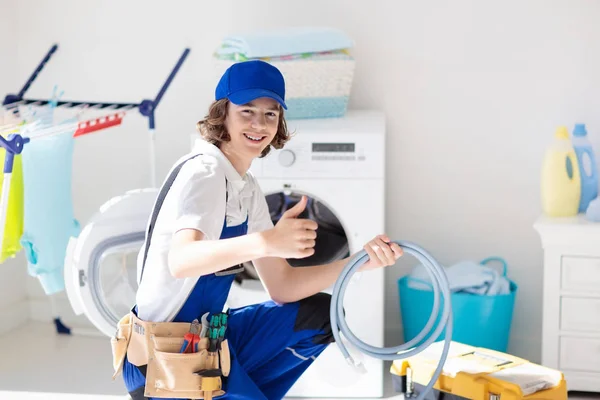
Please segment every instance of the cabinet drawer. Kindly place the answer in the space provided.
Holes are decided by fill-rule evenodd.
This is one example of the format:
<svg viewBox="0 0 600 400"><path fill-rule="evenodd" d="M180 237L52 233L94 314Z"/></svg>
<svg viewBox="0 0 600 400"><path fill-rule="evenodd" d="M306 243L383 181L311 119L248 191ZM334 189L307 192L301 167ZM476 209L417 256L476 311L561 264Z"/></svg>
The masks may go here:
<svg viewBox="0 0 600 400"><path fill-rule="evenodd" d="M600 293L600 257L587 257L563 256L561 264L561 289L565 290L582 291Z"/></svg>
<svg viewBox="0 0 600 400"><path fill-rule="evenodd" d="M566 331L596 332L600 332L600 299L589 298L561 297L560 324L560 329Z"/></svg>
<svg viewBox="0 0 600 400"><path fill-rule="evenodd" d="M566 337L560 337L560 357L559 368L567 370L578 371L600 372L600 338Z"/></svg>

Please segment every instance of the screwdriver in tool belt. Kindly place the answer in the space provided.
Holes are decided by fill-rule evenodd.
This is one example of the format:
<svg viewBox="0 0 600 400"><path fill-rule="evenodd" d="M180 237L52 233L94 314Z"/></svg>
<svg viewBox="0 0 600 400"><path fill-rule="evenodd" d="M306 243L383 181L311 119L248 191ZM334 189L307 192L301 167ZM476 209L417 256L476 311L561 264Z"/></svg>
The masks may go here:
<svg viewBox="0 0 600 400"><path fill-rule="evenodd" d="M214 328L218 328L220 323L220 318L218 314L214 315L212 315L210 321L209 332Z"/></svg>
<svg viewBox="0 0 600 400"><path fill-rule="evenodd" d="M214 315L212 320L211 321L211 327L214 327L219 328L222 326L227 324L227 314L222 312L221 313Z"/></svg>
<svg viewBox="0 0 600 400"><path fill-rule="evenodd" d="M211 352L216 352L217 348L219 333L219 329L217 328L211 328L209 331L209 347L208 351Z"/></svg>
<svg viewBox="0 0 600 400"><path fill-rule="evenodd" d="M221 326L218 333L217 346L218 349L221 349L221 344L225 338L226 326Z"/></svg>

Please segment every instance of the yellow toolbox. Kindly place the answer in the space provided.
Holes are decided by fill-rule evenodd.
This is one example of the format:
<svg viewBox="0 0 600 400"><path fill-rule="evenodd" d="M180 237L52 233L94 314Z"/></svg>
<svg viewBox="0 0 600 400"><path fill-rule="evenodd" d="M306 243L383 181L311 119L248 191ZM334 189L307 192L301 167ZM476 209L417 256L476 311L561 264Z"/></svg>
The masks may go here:
<svg viewBox="0 0 600 400"><path fill-rule="evenodd" d="M456 342L451 342L449 352L441 374L431 391L425 398L429 400L445 399L450 400L567 400L567 386L562 372L531 363L527 360L492 350L471 346ZM441 358L444 341L434 343L417 355L393 362L390 370L396 392L404 393L405 398L415 397L424 390L432 378Z"/></svg>

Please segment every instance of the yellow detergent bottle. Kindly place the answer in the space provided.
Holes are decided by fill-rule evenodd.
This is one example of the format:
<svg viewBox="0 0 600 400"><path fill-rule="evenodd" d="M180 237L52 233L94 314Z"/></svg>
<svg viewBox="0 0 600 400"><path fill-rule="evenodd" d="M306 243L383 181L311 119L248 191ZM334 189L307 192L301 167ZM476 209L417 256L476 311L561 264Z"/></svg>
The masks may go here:
<svg viewBox="0 0 600 400"><path fill-rule="evenodd" d="M575 151L569 138L569 133L567 128L563 126L558 128L554 136L554 140L547 150L543 161L541 181L541 195L543 212L547 215L553 217L563 217L574 216L578 214L579 206L581 195L581 184L579 167Z"/></svg>

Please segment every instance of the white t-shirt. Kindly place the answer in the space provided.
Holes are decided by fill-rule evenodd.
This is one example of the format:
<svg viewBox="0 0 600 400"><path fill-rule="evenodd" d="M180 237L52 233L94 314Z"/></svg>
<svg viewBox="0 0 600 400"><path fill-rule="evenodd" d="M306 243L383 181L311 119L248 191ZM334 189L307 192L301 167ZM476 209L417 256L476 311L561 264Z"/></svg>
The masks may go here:
<svg viewBox="0 0 600 400"><path fill-rule="evenodd" d="M242 224L248 216L248 233L263 231L273 227L265 197L254 177L249 171L242 177L218 148L202 139L198 139L191 153L178 160L175 166L192 154L202 154L184 163L165 198L155 224L143 274L136 296L139 317L143 320L157 322L167 322L173 319L184 303L199 278L176 278L171 275L168 265L168 255L173 235L179 230L187 228L196 229L203 232L207 240L218 240L226 217L228 227ZM138 283L140 275L145 244L138 255Z"/></svg>

